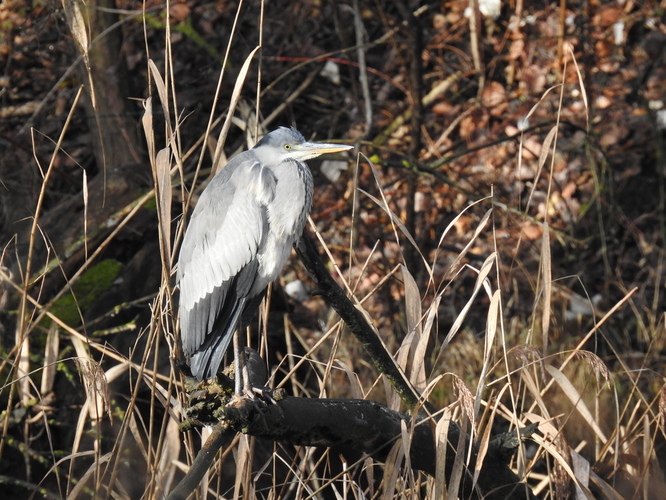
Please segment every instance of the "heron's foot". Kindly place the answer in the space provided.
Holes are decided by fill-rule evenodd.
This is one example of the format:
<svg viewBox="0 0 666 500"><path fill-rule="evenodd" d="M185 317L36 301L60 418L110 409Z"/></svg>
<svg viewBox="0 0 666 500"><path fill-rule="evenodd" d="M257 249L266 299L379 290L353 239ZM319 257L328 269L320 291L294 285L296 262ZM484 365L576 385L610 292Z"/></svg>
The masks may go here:
<svg viewBox="0 0 666 500"><path fill-rule="evenodd" d="M234 393L226 404L226 406L233 406L237 405L242 402L249 402L256 406L259 401L260 401L254 393L253 391L248 392L242 389L240 393Z"/></svg>
<svg viewBox="0 0 666 500"><path fill-rule="evenodd" d="M267 404L278 404L278 400L285 398L285 391L281 388L275 389L265 386L260 387L258 386L253 386L248 388L242 389L240 393L235 393L229 403L231 404L240 400L249 400L257 402L261 401Z"/></svg>
<svg viewBox="0 0 666 500"><path fill-rule="evenodd" d="M268 387L253 386L248 384L243 389L240 396L253 400L260 399L270 402L274 402L271 396L272 388Z"/></svg>
<svg viewBox="0 0 666 500"><path fill-rule="evenodd" d="M252 391L258 396L258 398L269 404L277 404L277 400L274 396L275 391L280 391L280 395L281 394L282 389L275 390L269 387L252 387Z"/></svg>
<svg viewBox="0 0 666 500"><path fill-rule="evenodd" d="M254 388L250 385L246 383L246 380L241 377L240 380L235 380L235 387L233 396L232 401L243 399L248 399L252 400L256 399Z"/></svg>

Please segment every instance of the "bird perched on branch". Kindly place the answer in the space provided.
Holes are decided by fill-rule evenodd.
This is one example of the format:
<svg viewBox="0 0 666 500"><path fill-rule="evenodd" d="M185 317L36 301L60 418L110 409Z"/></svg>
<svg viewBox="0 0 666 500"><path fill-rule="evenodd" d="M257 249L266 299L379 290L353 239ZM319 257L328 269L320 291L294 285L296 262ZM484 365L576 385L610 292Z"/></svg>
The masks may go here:
<svg viewBox="0 0 666 500"><path fill-rule="evenodd" d="M249 392L251 388L247 379L240 383L244 362L241 328L249 323L264 295L267 286L278 277L295 242L300 238L312 204L313 184L311 172L304 162L322 154L346 151L353 146L307 142L296 129L281 127L267 135L252 148L235 156L216 174L202 193L190 219L180 251L177 277L180 290L179 310L182 348L193 376L201 380L215 377L234 334L234 353L236 364L236 393Z"/></svg>

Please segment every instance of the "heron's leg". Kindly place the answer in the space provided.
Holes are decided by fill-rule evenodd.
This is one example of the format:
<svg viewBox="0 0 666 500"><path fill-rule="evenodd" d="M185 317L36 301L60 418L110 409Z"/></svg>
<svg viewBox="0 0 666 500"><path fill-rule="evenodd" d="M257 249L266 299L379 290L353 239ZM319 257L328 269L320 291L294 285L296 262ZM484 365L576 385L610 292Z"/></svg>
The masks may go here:
<svg viewBox="0 0 666 500"><path fill-rule="evenodd" d="M243 360L242 367L242 371L243 389L245 394L254 399L254 388L252 384L252 381L249 374L248 364L246 356L245 349L243 349L242 356Z"/></svg>
<svg viewBox="0 0 666 500"><path fill-rule="evenodd" d="M244 386L246 382L242 381L247 371L243 336L242 329L237 329L234 333L233 343L234 351L234 359L235 363L234 372L234 379L235 395L238 397L242 396Z"/></svg>
<svg viewBox="0 0 666 500"><path fill-rule="evenodd" d="M234 335L234 351L235 371L234 388L235 394L238 398L244 395L254 399L254 390L249 373L248 365L243 336L242 329L237 329Z"/></svg>

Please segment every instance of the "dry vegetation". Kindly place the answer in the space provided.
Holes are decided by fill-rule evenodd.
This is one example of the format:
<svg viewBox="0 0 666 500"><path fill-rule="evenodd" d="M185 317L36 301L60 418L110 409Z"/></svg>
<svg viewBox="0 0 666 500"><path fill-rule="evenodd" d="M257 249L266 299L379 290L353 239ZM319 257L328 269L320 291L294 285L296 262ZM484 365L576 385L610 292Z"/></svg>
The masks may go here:
<svg viewBox="0 0 666 500"><path fill-rule="evenodd" d="M664 358L666 354L666 158L664 146L666 87L665 2L506 1L496 20L480 13L465 17L466 1L429 2L414 14L406 1L245 2L118 0L65 1L63 9L45 1L7 0L0 8L0 302L0 481L5 498L163 498L184 475L201 446L205 431L179 429L187 402L176 357L177 335L172 274L185 219L207 179L214 155L231 155L254 141L256 132L293 124L307 137L343 139L358 145L355 161L312 165L317 189L309 234L316 236L331 273L362 309L414 385L443 417L432 429L441 437L449 418L464 427L478 444L481 461L491 436L536 422L538 431L522 442L510 465L539 498L661 499L666 483ZM291 446L240 435L220 453L195 495L252 498L442 498L454 480L409 469L409 431L407 427L384 461L318 448ZM268 361L271 386L281 386L294 396L369 399L396 410L407 410L360 346L321 297L287 295L287 283L313 284L294 256L273 292L269 311L253 330L251 340Z"/></svg>

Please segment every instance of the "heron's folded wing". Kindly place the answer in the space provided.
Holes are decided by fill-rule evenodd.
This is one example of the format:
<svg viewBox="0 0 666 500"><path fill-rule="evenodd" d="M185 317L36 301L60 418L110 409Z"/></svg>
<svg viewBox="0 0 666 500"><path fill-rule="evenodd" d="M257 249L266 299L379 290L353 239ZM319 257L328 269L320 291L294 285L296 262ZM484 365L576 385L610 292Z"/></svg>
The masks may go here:
<svg viewBox="0 0 666 500"><path fill-rule="evenodd" d="M214 178L202 194L195 208L182 245L179 261L178 278L180 290L180 307L181 337L184 353L189 356L201 346L213 329L218 315L228 299L235 302L239 299L236 290L231 290L233 280L245 266L254 260L267 229L266 211L265 206L272 198L275 188L275 179L271 171L255 161L243 161L226 167Z"/></svg>

